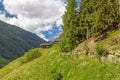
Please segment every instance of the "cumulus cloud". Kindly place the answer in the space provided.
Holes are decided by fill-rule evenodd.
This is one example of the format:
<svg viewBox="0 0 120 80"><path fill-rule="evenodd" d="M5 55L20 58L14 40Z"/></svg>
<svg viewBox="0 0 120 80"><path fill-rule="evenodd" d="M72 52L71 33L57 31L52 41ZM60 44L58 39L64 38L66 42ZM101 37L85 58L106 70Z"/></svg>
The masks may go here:
<svg viewBox="0 0 120 80"><path fill-rule="evenodd" d="M47 41L49 40L47 39L46 39L45 35L44 35L41 33L40 32L38 36Z"/></svg>
<svg viewBox="0 0 120 80"><path fill-rule="evenodd" d="M3 3L4 6L8 13L15 15L17 15L17 18L13 17L14 18L8 18L8 17L6 18L4 14L2 14L0 15L0 19L6 22L20 27L31 32L35 33L41 37L45 39L45 36L40 32L45 31L47 31L52 29L53 28L52 24L56 22L56 25L59 26L62 24L62 19L61 17L64 13L65 9L65 5L64 0L10 0L12 1L8 0L4 0Z"/></svg>
<svg viewBox="0 0 120 80"><path fill-rule="evenodd" d="M2 11L0 11L0 14L2 14Z"/></svg>

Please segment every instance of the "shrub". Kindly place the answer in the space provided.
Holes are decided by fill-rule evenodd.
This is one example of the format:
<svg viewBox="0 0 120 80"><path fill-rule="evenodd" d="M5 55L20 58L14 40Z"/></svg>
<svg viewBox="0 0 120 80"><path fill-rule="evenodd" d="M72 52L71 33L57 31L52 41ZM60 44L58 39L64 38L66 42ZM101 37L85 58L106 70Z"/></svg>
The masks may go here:
<svg viewBox="0 0 120 80"><path fill-rule="evenodd" d="M108 50L106 49L105 48L103 44L102 43L100 44L101 43L97 44L96 45L95 49L97 54L102 56L106 56L108 54Z"/></svg>
<svg viewBox="0 0 120 80"><path fill-rule="evenodd" d="M38 48L34 49L32 49L29 51L25 53L23 60L23 62L28 62L41 56L42 55L40 49Z"/></svg>
<svg viewBox="0 0 120 80"><path fill-rule="evenodd" d="M51 73L53 77L54 80L62 80L63 77L61 73L57 72L55 68L52 72L51 70Z"/></svg>
<svg viewBox="0 0 120 80"><path fill-rule="evenodd" d="M98 44L97 43L95 49L98 57L101 62L101 57L103 56L107 56L108 52L107 48L106 50L103 44L101 43Z"/></svg>

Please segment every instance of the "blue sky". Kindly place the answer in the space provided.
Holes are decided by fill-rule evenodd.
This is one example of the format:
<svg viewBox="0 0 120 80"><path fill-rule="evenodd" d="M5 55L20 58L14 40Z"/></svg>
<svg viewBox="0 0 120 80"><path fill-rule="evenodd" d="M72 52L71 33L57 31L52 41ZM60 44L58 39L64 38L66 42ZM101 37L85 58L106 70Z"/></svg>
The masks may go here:
<svg viewBox="0 0 120 80"><path fill-rule="evenodd" d="M45 1L41 0L41 3L40 0L29 0L29 3L28 0L23 0L25 1L19 0L11 0L13 2L10 2L10 0L3 0L5 1L1 0L0 1L0 20L1 20L8 23L18 26L24 29L34 33L43 38L44 39L48 40L52 38L55 35L62 32L62 30L60 26L62 25L62 17L64 13L65 9L65 0L47 0ZM76 1L79 3L79 0ZM39 7L44 7L42 8Z"/></svg>
<svg viewBox="0 0 120 80"><path fill-rule="evenodd" d="M0 11L3 13L5 13L5 17L10 17L11 18L16 17L16 16L9 13L4 9L4 5L2 4L3 0L1 0L0 3Z"/></svg>

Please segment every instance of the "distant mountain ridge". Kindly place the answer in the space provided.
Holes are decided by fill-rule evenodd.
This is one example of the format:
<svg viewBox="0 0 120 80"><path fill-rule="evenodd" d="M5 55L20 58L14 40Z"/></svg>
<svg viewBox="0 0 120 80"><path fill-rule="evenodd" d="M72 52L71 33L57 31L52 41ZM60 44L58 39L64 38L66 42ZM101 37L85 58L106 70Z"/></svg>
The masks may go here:
<svg viewBox="0 0 120 80"><path fill-rule="evenodd" d="M39 44L45 42L46 42L46 41L42 39L33 33L26 31L16 26L11 25L4 22L0 21L0 57L1 57L9 61L10 61L24 54L24 52L25 52L32 48L39 47Z"/></svg>
<svg viewBox="0 0 120 80"><path fill-rule="evenodd" d="M60 33L56 35L51 39L50 38L49 42L54 44L54 43L59 41L62 35L62 33Z"/></svg>

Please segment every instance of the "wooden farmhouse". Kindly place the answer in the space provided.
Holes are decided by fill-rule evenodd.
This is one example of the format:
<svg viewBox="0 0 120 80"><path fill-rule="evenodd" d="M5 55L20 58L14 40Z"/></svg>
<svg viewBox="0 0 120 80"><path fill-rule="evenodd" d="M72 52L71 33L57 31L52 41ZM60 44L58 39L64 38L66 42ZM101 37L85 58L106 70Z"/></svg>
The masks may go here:
<svg viewBox="0 0 120 80"><path fill-rule="evenodd" d="M40 48L47 48L51 47L51 44L49 43L41 43L40 46Z"/></svg>

